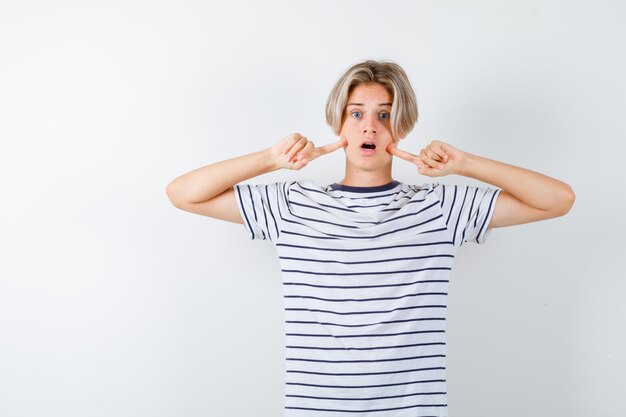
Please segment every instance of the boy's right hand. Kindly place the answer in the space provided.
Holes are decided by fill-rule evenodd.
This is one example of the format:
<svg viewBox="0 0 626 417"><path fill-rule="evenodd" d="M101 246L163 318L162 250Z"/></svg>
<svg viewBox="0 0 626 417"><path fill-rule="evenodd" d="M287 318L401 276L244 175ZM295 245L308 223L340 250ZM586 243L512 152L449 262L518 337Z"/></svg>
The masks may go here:
<svg viewBox="0 0 626 417"><path fill-rule="evenodd" d="M339 141L320 147L315 147L313 142L298 133L293 133L280 140L279 142L270 148L270 155L276 167L297 170L303 168L308 162L321 156L330 153L347 145L347 140L341 137Z"/></svg>

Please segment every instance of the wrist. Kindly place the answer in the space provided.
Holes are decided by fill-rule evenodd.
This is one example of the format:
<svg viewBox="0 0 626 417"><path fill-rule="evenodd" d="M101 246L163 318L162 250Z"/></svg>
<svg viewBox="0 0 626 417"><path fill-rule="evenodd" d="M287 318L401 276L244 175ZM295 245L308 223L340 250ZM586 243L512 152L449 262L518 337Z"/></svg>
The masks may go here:
<svg viewBox="0 0 626 417"><path fill-rule="evenodd" d="M470 153L469 152L465 152L461 163L457 171L457 174L463 176L471 177L471 173L474 172L474 168L477 162L478 156Z"/></svg>
<svg viewBox="0 0 626 417"><path fill-rule="evenodd" d="M259 152L261 159L264 165L264 170L267 172L271 172L280 169L278 162L272 153L272 148L266 148Z"/></svg>

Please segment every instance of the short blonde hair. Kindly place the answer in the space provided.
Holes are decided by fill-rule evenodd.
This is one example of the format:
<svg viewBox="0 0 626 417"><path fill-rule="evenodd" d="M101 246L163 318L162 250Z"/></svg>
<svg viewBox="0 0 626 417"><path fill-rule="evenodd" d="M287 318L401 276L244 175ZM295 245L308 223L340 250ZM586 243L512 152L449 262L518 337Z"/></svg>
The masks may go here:
<svg viewBox="0 0 626 417"><path fill-rule="evenodd" d="M339 134L345 118L345 110L348 98L353 89L358 85L376 83L383 85L392 97L391 120L392 137L394 141L405 138L412 129L418 120L418 111L415 93L405 72L398 64L388 60L376 61L370 59L354 64L341 75L333 87L327 100L325 113L327 123L335 134Z"/></svg>

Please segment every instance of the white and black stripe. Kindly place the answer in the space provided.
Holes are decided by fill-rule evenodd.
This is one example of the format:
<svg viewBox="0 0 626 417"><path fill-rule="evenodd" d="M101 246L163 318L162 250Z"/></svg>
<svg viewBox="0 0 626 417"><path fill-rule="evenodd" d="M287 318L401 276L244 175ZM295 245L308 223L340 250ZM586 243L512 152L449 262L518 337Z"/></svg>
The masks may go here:
<svg viewBox="0 0 626 417"><path fill-rule="evenodd" d="M445 323L449 278L456 250L465 242L484 243L490 231L487 226L494 211L497 197L501 190L497 188L433 183L416 186L395 181L379 187L353 187L336 184L320 187L308 179L263 185L241 184L233 187L249 238L272 240L278 251L283 281L286 340L285 417L334 416L447 416Z"/></svg>

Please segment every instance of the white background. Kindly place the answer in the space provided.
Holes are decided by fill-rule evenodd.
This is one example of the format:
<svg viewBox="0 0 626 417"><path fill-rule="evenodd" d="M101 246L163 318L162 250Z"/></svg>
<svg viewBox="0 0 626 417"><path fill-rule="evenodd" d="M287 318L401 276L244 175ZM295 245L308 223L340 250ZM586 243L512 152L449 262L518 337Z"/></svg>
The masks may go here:
<svg viewBox="0 0 626 417"><path fill-rule="evenodd" d="M391 59L406 69L417 95L421 119L400 148L416 153L435 138L476 154L541 172L570 184L578 197L572 211L563 218L493 230L485 245L465 244L457 256L450 289L448 317L448 392L451 417L626 416L623 394L626 350L623 257L624 112L626 101L623 4L617 1L228 1L2 1L0 8L0 417L281 416L283 411L283 323L281 279L276 251L269 241L249 241L244 226L184 212L171 206L164 189L173 178L198 167L269 147L291 132L300 132L319 146L337 140L324 120L324 103L340 72L361 59ZM319 159L300 171L277 171L249 180L254 183L311 177L323 185L343 179L344 155L339 151ZM416 184L432 181L404 160L394 160L394 179ZM454 176L439 179L445 183L472 183L474 179Z"/></svg>

